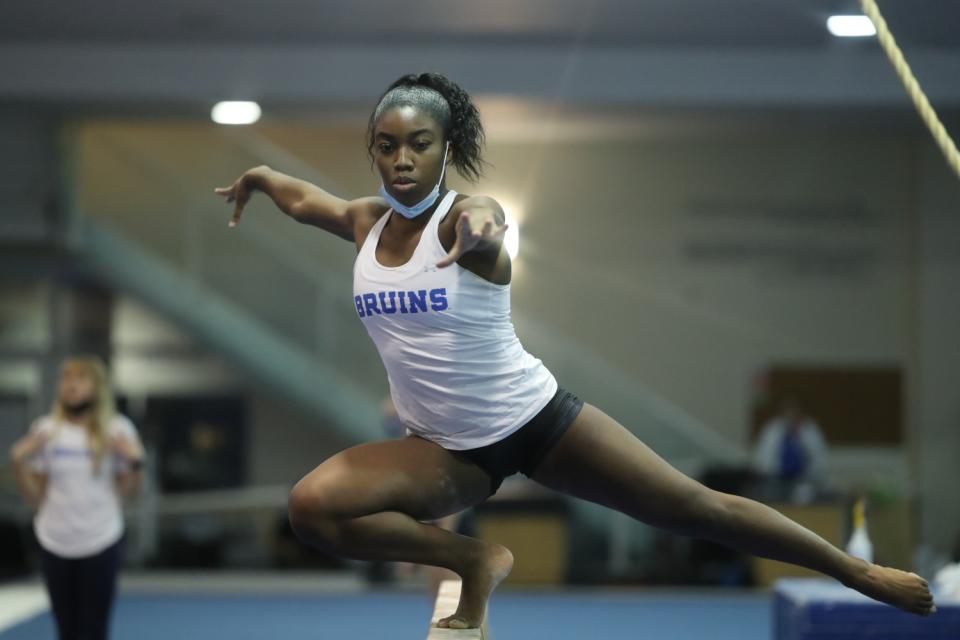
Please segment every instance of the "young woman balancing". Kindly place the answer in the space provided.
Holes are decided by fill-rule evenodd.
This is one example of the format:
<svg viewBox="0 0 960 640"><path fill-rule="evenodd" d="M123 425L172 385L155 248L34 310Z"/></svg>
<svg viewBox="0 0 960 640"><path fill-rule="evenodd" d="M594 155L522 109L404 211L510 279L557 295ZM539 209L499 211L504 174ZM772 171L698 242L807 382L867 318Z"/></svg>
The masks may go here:
<svg viewBox="0 0 960 640"><path fill-rule="evenodd" d="M105 366L98 358L69 358L62 365L57 398L51 413L36 420L26 435L12 446L11 455L18 484L25 500L39 509L33 527L41 548L41 565L60 640L105 640L108 635L109 620L122 553L123 520L119 500L138 492L143 451L135 429L129 420L116 413Z"/></svg>
<svg viewBox="0 0 960 640"><path fill-rule="evenodd" d="M511 570L513 555L502 546L449 532L425 523L477 504L493 494L506 476L521 472L549 488L614 508L640 520L677 533L713 540L742 551L819 570L874 598L920 615L931 612L934 604L926 583L919 576L857 560L765 505L708 489L672 468L613 418L558 386L548 369L521 347L510 320L511 262L501 242L506 228L501 207L490 197L459 194L445 188L444 171L450 163L467 179L477 179L482 168L483 131L477 110L463 89L438 74L405 75L389 87L370 116L367 147L382 180L380 195L348 201L264 166L250 169L230 186L215 191L235 205L230 225L236 225L252 193L262 190L287 215L355 243L358 253L354 266L354 304L386 367L393 400L409 435L402 439L359 445L331 457L298 482L290 495L289 514L296 533L304 542L352 558L411 562L447 568L462 576L462 597L455 614L438 622L441 627L468 628L481 624L490 592Z"/></svg>

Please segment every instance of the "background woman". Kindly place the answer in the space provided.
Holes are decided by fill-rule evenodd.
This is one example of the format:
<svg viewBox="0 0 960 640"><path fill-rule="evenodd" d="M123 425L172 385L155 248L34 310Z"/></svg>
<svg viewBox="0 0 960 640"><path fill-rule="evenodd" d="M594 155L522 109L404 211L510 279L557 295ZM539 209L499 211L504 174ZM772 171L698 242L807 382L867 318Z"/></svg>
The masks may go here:
<svg viewBox="0 0 960 640"><path fill-rule="evenodd" d="M144 452L135 428L127 418L116 413L106 368L98 357L68 358L62 365L57 396L50 414L36 420L27 434L12 446L11 456L19 489L27 502L38 509L34 522L34 530L41 549L42 569L60 639L101 640L107 638L116 580L122 557L123 520L120 499L134 495L139 489Z"/></svg>

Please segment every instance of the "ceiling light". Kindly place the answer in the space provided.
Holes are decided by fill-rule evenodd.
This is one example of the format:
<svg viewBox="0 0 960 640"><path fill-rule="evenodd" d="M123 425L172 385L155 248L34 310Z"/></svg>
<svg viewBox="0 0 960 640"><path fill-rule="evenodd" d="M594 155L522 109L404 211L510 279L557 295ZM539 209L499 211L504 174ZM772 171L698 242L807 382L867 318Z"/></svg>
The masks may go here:
<svg viewBox="0 0 960 640"><path fill-rule="evenodd" d="M243 125L252 124L258 121L261 115L261 108L256 102L246 101L224 101L215 104L211 111L211 117L213 121L219 124L238 125Z"/></svg>
<svg viewBox="0 0 960 640"><path fill-rule="evenodd" d="M827 21L827 27L831 34L837 37L867 37L876 35L876 30L871 20L866 15L835 15L829 17Z"/></svg>

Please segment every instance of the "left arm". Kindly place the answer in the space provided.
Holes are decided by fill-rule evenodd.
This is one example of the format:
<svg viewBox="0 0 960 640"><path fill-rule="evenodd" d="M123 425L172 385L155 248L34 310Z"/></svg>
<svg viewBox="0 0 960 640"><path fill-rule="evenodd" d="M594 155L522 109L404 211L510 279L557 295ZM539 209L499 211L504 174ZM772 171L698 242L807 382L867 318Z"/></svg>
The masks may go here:
<svg viewBox="0 0 960 640"><path fill-rule="evenodd" d="M508 226L505 221L505 215L499 204L492 198L485 196L473 196L458 202L452 209L449 215L455 228L455 240L446 258L437 263L437 267L443 268L452 265L467 252L492 253L499 253Z"/></svg>
<svg viewBox="0 0 960 640"><path fill-rule="evenodd" d="M124 499L131 499L139 493L142 483L143 466L145 458L145 451L131 425L129 428L115 434L111 442L113 453L119 458L122 463L120 470L115 474L115 486L120 497Z"/></svg>

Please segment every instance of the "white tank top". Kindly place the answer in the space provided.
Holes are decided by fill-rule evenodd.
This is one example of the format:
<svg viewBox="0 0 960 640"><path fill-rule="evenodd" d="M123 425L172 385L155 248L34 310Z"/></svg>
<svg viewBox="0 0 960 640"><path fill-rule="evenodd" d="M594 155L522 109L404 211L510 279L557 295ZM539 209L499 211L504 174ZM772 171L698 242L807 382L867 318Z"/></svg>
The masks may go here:
<svg viewBox="0 0 960 640"><path fill-rule="evenodd" d="M358 254L354 266L354 299L357 312L377 348L387 372L393 402L407 431L452 450L475 449L504 439L536 415L557 391L557 381L541 361L526 352L517 337L510 316L510 286L491 283L457 264L438 269L435 264L447 255L438 237L438 226L455 201L456 193L449 190L427 224L408 263L394 268L378 264L375 254L382 231L393 214L391 209L374 224Z"/></svg>

